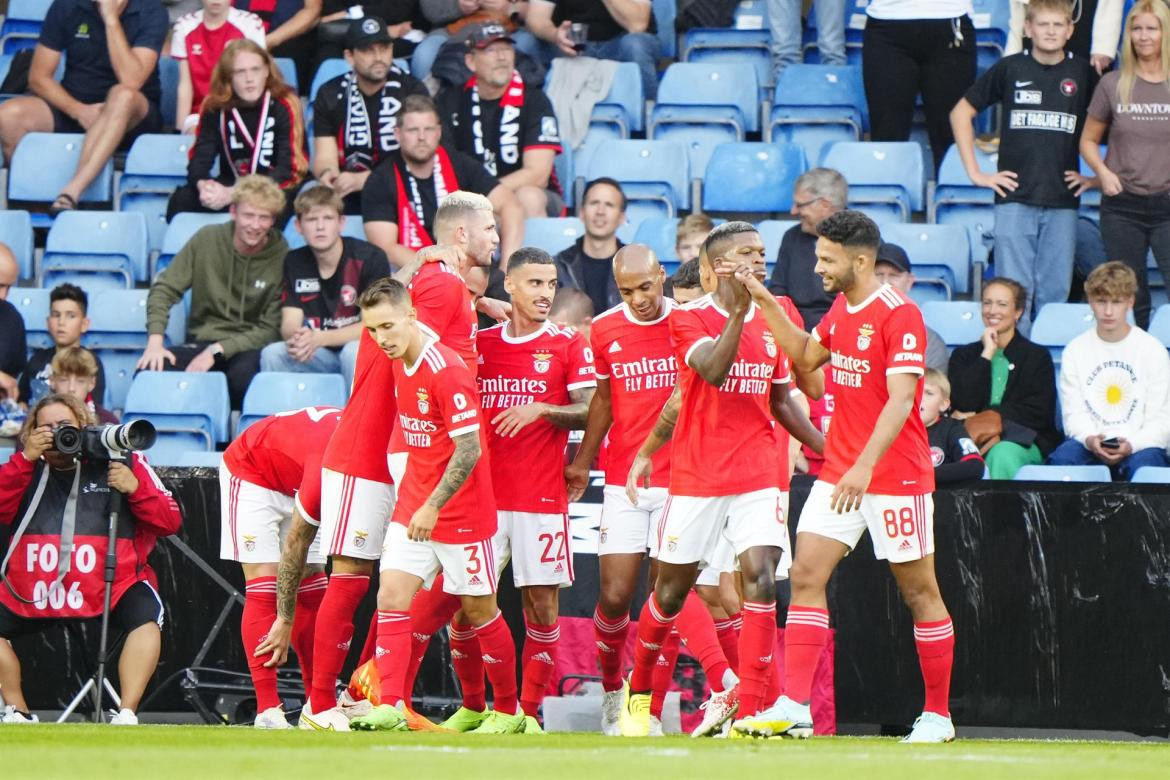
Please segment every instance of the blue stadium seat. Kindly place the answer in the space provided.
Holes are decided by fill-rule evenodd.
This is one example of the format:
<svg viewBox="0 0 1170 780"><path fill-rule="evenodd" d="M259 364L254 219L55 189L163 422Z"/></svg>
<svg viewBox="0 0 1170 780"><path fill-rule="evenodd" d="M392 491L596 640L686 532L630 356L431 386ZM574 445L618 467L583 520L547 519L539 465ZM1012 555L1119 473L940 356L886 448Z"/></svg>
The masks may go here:
<svg viewBox="0 0 1170 780"><path fill-rule="evenodd" d="M967 175L956 147L952 146L947 150L939 170L937 180L927 206L929 222L943 224L958 224L974 229L980 236L991 236L994 231L994 192L987 188L976 186ZM990 173L997 171L997 154L989 154L976 149L975 154L980 170Z"/></svg>
<svg viewBox="0 0 1170 780"><path fill-rule="evenodd" d="M967 294L971 289L972 265L968 233L963 227L953 225L908 224L892 223L881 226L882 240L898 245L908 253L917 282L935 285L945 290L947 299L953 297L952 293Z"/></svg>
<svg viewBox="0 0 1170 780"><path fill-rule="evenodd" d="M787 212L791 209L793 188L796 178L806 170L805 152L797 145L784 143L741 142L722 144L715 149L706 167L702 187L702 207L704 211L766 213Z"/></svg>
<svg viewBox="0 0 1170 780"><path fill-rule="evenodd" d="M16 210L0 211L0 243L4 243L14 253L19 269L19 277L30 280L34 275L34 239L31 216L28 211Z"/></svg>
<svg viewBox="0 0 1170 780"><path fill-rule="evenodd" d="M843 142L834 144L824 155L823 166L838 170L849 184L849 204L864 207L867 213L888 212L891 218L909 222L911 212L923 209L924 169L922 151L916 142Z"/></svg>
<svg viewBox="0 0 1170 780"><path fill-rule="evenodd" d="M604 176L620 181L629 202L627 214L631 221L638 221L649 216L674 216L677 210L690 208L689 169L685 147L680 143L657 140L606 140L597 145L589 161L584 179L591 180Z"/></svg>
<svg viewBox="0 0 1170 780"><path fill-rule="evenodd" d="M584 234L584 225L578 217L564 217L562 218L529 218L525 220L524 244L542 249L550 254L554 255L568 247Z"/></svg>
<svg viewBox="0 0 1170 780"><path fill-rule="evenodd" d="M12 456L15 453L15 449L12 447L0 447L0 464L6 463Z"/></svg>
<svg viewBox="0 0 1170 780"><path fill-rule="evenodd" d="M731 27L727 28L696 28L686 31L683 36L681 61L693 63L741 63L755 70L758 88L765 90L772 84L772 67L770 47L770 32L766 29L742 29Z"/></svg>
<svg viewBox="0 0 1170 780"><path fill-rule="evenodd" d="M939 334L948 347L955 347L975 342L981 338L984 327L981 315L981 304L977 301L931 301L920 304L925 324Z"/></svg>
<svg viewBox="0 0 1170 780"><path fill-rule="evenodd" d="M364 223L361 216L347 216L341 232L342 236L365 240ZM283 234L290 249L297 249L306 246L305 238L296 229L295 218L289 221L284 229Z"/></svg>
<svg viewBox="0 0 1170 780"><path fill-rule="evenodd" d="M72 177L78 165L83 139L83 134L59 133L28 133L21 139L10 162L8 178L8 197L10 201L22 201L42 203L51 203ZM111 202L113 198L113 160L107 162L97 177L83 193L80 200L84 203ZM52 220L48 214L32 214L34 227L48 227Z"/></svg>
<svg viewBox="0 0 1170 780"><path fill-rule="evenodd" d="M49 231L41 266L41 275L44 286L51 287L60 275L67 272L72 276L83 274L93 277L93 281L83 286L86 290L107 288L119 277L124 280L126 288L132 287L135 281L147 281L147 266L150 252L145 216L135 212L105 212L72 210L58 215Z"/></svg>
<svg viewBox="0 0 1170 780"><path fill-rule="evenodd" d="M149 245L152 251L160 250L167 226L165 218L168 200L174 189L186 183L188 156L194 137L186 134L143 134L136 139L128 152L123 171L116 188L117 210L140 212L146 218L149 237Z"/></svg>
<svg viewBox="0 0 1170 780"><path fill-rule="evenodd" d="M148 419L156 426L160 440L187 444L186 449L215 450L215 443L228 441L229 435L230 404L226 376L219 372L164 372L142 371L134 377L126 401L123 420Z"/></svg>
<svg viewBox="0 0 1170 780"><path fill-rule="evenodd" d="M100 290L90 296L88 311L90 327L83 337L83 345L92 350L112 349L123 350L134 350L139 354L146 345L147 337L146 307L149 290L145 289L128 290ZM172 307L165 335L166 344L171 345L184 343L186 335L186 309L181 300Z"/></svg>
<svg viewBox="0 0 1170 780"><path fill-rule="evenodd" d="M1170 467L1142 466L1137 469L1133 474L1130 480L1131 483L1158 484L1170 484Z"/></svg>
<svg viewBox="0 0 1170 780"><path fill-rule="evenodd" d="M972 19L976 34L976 48L989 50L984 55L994 61L1002 56L1008 39L1010 22L1010 0L973 0L972 4L973 8Z"/></svg>
<svg viewBox="0 0 1170 780"><path fill-rule="evenodd" d="M274 58L283 79L288 85L299 91L299 85L295 62L293 59L285 57Z"/></svg>
<svg viewBox="0 0 1170 780"><path fill-rule="evenodd" d="M634 242L644 244L653 249L661 263L677 265L678 259L675 251L677 234L677 227L680 220L676 217L652 217L644 220L639 224L634 236Z"/></svg>
<svg viewBox="0 0 1170 780"><path fill-rule="evenodd" d="M1058 363L1063 349L1074 337L1095 325L1090 305L1086 303L1048 303L1041 307L1033 321L1029 338L1035 343L1048 348L1054 360ZM1130 325L1134 324L1133 312L1131 310L1127 318Z"/></svg>
<svg viewBox="0 0 1170 780"><path fill-rule="evenodd" d="M0 26L0 53L9 54L34 47L40 35L42 25L52 0L10 0L3 22Z"/></svg>
<svg viewBox="0 0 1170 780"><path fill-rule="evenodd" d="M1029 464L1021 467L1014 477L1015 481L1075 482L1109 482L1113 480L1108 466L1100 465L1061 466L1055 465L1033 465Z"/></svg>
<svg viewBox="0 0 1170 780"><path fill-rule="evenodd" d="M161 97L159 106L163 127L171 127L174 121L177 110L177 94L180 77L178 61L169 56L160 56L158 65L160 79Z"/></svg>
<svg viewBox="0 0 1170 780"><path fill-rule="evenodd" d="M142 350L125 350L95 349L95 353L102 362L106 387L107 408L117 410L124 409L129 390L137 370L137 363L142 355Z"/></svg>
<svg viewBox="0 0 1170 780"><path fill-rule="evenodd" d="M346 402L347 390L344 378L340 374L261 372L255 376L246 392L237 429L237 435L259 420L271 415L314 406L343 408Z"/></svg>
<svg viewBox="0 0 1170 780"><path fill-rule="evenodd" d="M571 210L575 203L574 194L574 156L571 150L566 150L555 156L553 174L561 189L562 198L566 207Z"/></svg>
<svg viewBox="0 0 1170 780"><path fill-rule="evenodd" d="M1170 304L1163 304L1156 309L1152 317L1148 330L1149 333L1157 338L1170 349Z"/></svg>
<svg viewBox="0 0 1170 780"><path fill-rule="evenodd" d="M618 63L609 92L602 100L595 104L591 112L590 127L606 130L609 137L628 138L635 132L641 132L645 126L645 96L638 66L631 62ZM554 59L549 68L545 82L546 87L551 83L554 73L559 67L563 67L561 59Z"/></svg>
<svg viewBox="0 0 1170 780"><path fill-rule="evenodd" d="M310 104L314 101L318 90L324 83L351 70L345 59L341 58L330 58L322 61L314 75L311 83L310 94Z"/></svg>
<svg viewBox="0 0 1170 780"><path fill-rule="evenodd" d="M50 309L50 290L43 288L14 288L9 292L8 300L20 312L25 325L27 345L30 351L48 347L54 344L48 332L47 321Z"/></svg>
<svg viewBox="0 0 1170 780"><path fill-rule="evenodd" d="M231 219L230 214L226 212L205 214L206 213L182 212L175 215L164 234L161 250L155 262L155 266L151 274L152 279L170 264L174 257L197 231L207 225L223 223Z"/></svg>
<svg viewBox="0 0 1170 780"><path fill-rule="evenodd" d="M794 220L763 220L755 224L765 245L765 259L768 265L768 272L771 273L771 266L776 262L783 237L788 230L799 223Z"/></svg>
<svg viewBox="0 0 1170 780"><path fill-rule="evenodd" d="M859 67L797 64L785 68L776 85L772 109L764 132L773 140L801 144L811 165L818 164L827 148L840 141L859 141L868 123L865 96Z"/></svg>
<svg viewBox="0 0 1170 780"><path fill-rule="evenodd" d="M721 131L728 141L744 140L745 133L759 131L758 80L753 68L743 63L684 62L671 64L659 84L656 104L650 116L647 132L649 138L662 139L672 134L684 137L697 131L710 132Z"/></svg>

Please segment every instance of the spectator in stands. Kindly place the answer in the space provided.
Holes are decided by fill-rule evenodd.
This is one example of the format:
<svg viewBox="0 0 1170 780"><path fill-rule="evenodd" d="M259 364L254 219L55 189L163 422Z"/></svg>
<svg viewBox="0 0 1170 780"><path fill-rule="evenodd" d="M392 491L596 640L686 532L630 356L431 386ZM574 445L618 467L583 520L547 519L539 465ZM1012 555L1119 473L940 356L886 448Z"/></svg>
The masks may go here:
<svg viewBox="0 0 1170 780"><path fill-rule="evenodd" d="M410 263L418 250L433 244L433 221L438 202L447 193L464 190L487 196L492 203L499 225L501 268L506 270L506 259L520 246L523 236L523 210L511 191L486 172L479 161L441 144L442 130L438 110L431 98L411 94L405 99L396 119L400 148L389 155L370 175L362 191L362 211L367 239L385 251L392 265L397 269Z"/></svg>
<svg viewBox="0 0 1170 780"><path fill-rule="evenodd" d="M699 269L699 259L696 257L681 264L670 279L672 296L677 303L684 304L694 300L705 294L701 284Z"/></svg>
<svg viewBox="0 0 1170 780"><path fill-rule="evenodd" d="M679 220L676 230L675 254L680 264L698 259L701 247L707 236L714 227L714 223L709 216L701 213L694 213Z"/></svg>
<svg viewBox="0 0 1170 780"><path fill-rule="evenodd" d="M26 366L27 346L24 322L20 312L7 299L19 276L19 266L14 255L7 245L0 241L0 334L4 334L0 338L0 400L7 398L20 401L18 378Z"/></svg>
<svg viewBox="0 0 1170 780"><path fill-rule="evenodd" d="M1126 263L1139 281L1134 310L1138 327L1149 327L1150 301L1146 264L1147 253L1152 250L1164 279L1170 279L1170 160L1165 141L1170 137L1170 7L1162 0L1137 0L1126 19L1120 70L1105 74L1093 95L1080 145L1080 154L1098 175L1103 195L1100 212L1100 226L1108 257ZM1099 146L1107 130L1109 143L1105 160L1101 159Z"/></svg>
<svg viewBox="0 0 1170 780"><path fill-rule="evenodd" d="M257 174L241 178L232 189L231 221L201 228L156 278L147 299L147 345L136 367L146 370L220 371L226 375L233 409L239 410L250 381L259 369L260 350L279 338L281 281L288 244L274 224L285 206L285 195L271 179ZM188 291L192 292L185 344L167 349L164 345L164 335L171 308Z"/></svg>
<svg viewBox="0 0 1170 780"><path fill-rule="evenodd" d="M72 397L85 404L90 414L99 424L118 423L118 417L102 406L102 396L97 393L97 384L102 374L102 367L98 358L86 348L79 346L73 346L57 352L53 357L49 365L50 373L48 384L50 393Z"/></svg>
<svg viewBox="0 0 1170 780"><path fill-rule="evenodd" d="M1088 60L1099 76L1109 69L1117 55L1117 44L1120 38L1126 0L1077 0L1075 5L1077 22L1067 49L1077 56ZM1024 40L1024 23L1029 0L1011 0L1008 38L1004 50L1004 56L1010 56L1022 51ZM1091 19L1091 25L1086 22Z"/></svg>
<svg viewBox="0 0 1170 780"><path fill-rule="evenodd" d="M925 372L922 395L918 412L927 430L936 483L942 485L982 478L985 468L985 464L978 448L972 440L962 422L948 416L951 390L949 381L945 373L929 366Z"/></svg>
<svg viewBox="0 0 1170 780"><path fill-rule="evenodd" d="M51 392L50 381L52 374L51 363L55 355L72 348L81 346L82 336L88 331L90 324L87 314L88 308L88 297L85 291L73 284L65 283L54 288L50 293L50 310L46 320L46 328L55 346L38 350L31 355L20 379L20 397L23 402L30 405ZM105 386L103 369L99 361L97 368L95 391L97 400L101 401L104 397Z"/></svg>
<svg viewBox="0 0 1170 780"><path fill-rule="evenodd" d="M976 38L971 16L972 0L872 0L866 7L867 20L863 37L862 73L870 117L871 141L909 141L917 95L921 93L934 165L937 170L953 138L948 114L974 81L976 73Z"/></svg>
<svg viewBox="0 0 1170 780"><path fill-rule="evenodd" d="M374 17L382 20L389 36L393 40L395 57L408 59L418 43L425 37L425 21L418 8L418 0L375 0L355 7L349 0L324 0L321 18L317 28L317 42L313 69L315 74L325 59L344 58L346 40L353 25L365 18ZM423 29L415 30L413 25L416 21L424 24ZM409 67L402 71L409 72Z"/></svg>
<svg viewBox="0 0 1170 780"><path fill-rule="evenodd" d="M571 328L582 333L587 340L590 336L591 326L595 311L592 301L587 294L580 290L573 288L559 288L556 293L548 317L556 325L563 328Z"/></svg>
<svg viewBox="0 0 1170 780"><path fill-rule="evenodd" d="M260 365L262 371L325 373L343 373L348 385L352 384L361 329L357 300L371 282L391 274L385 252L365 241L340 235L345 223L342 200L332 189L319 185L303 191L295 200L296 228L306 239L307 246L289 252L284 261L284 276L281 297L280 341L268 345L261 350Z"/></svg>
<svg viewBox="0 0 1170 780"><path fill-rule="evenodd" d="M292 59L296 66L298 80L302 87L302 91L307 92L313 74L312 69L316 44L315 29L321 17L323 4L322 0L234 0L234 6L255 13L263 22L266 34L266 48L276 57Z"/></svg>
<svg viewBox="0 0 1170 780"><path fill-rule="evenodd" d="M0 105L0 143L9 162L20 140L29 132L85 133L78 167L51 206L51 213L74 209L83 192L98 175L128 134L157 132L161 126L160 91L157 62L169 26L167 12L157 0L103 0L54 0L47 13L29 70L28 83L33 95L14 98ZM64 55L64 74L59 84L54 73Z"/></svg>
<svg viewBox="0 0 1170 780"><path fill-rule="evenodd" d="M304 148L304 131L298 95L284 81L270 54L251 40L238 39L228 44L212 75L210 91L204 103L188 166L188 183L176 189L168 202L167 221L180 212L222 212L232 203L233 189L241 177L257 174L271 178L286 194L286 208L281 212L280 227L291 217L293 198L308 169ZM211 178L212 166L219 159L219 177Z"/></svg>
<svg viewBox="0 0 1170 780"><path fill-rule="evenodd" d="M389 154L400 147L394 129L396 117L406 96L414 94L430 97L423 84L394 65L394 48L392 39L383 21L375 16L351 21L346 38L344 55L353 70L322 84L314 102L313 122L314 146L313 175L343 198L347 215L361 215L361 192L372 170Z"/></svg>
<svg viewBox="0 0 1170 780"><path fill-rule="evenodd" d="M579 217L584 222L585 234L555 256L558 287L572 287L585 291L592 301L595 311L605 311L621 302L612 271L612 258L624 244L615 233L625 221L627 201L618 181L604 177L593 180L586 185L579 209Z"/></svg>
<svg viewBox="0 0 1170 780"><path fill-rule="evenodd" d="M411 62L412 71L424 79L430 73L441 48L449 40L458 40L467 35L474 26L486 23L502 24L516 43L518 49L536 60L540 59L541 44L523 25L530 3L511 0L419 0L420 9L433 28L414 50Z"/></svg>
<svg viewBox="0 0 1170 780"><path fill-rule="evenodd" d="M1001 59L972 86L950 113L955 142L971 182L996 192L994 257L998 273L1021 282L1030 293L1020 330L1028 334L1033 317L1046 302L1067 302L1073 274L1079 195L1095 183L1079 174L1078 140L1096 77L1087 61L1066 53L1064 48L1073 30L1071 0L1030 0L1025 24L1033 49ZM1006 118L1001 133L996 173L982 173L975 158L973 121L980 111L999 103Z"/></svg>
<svg viewBox="0 0 1170 780"><path fill-rule="evenodd" d="M993 479L1011 479L1022 465L1040 464L1061 438L1055 427L1055 387L1053 363L1047 349L1031 342L1016 329L1024 310L1027 292L1014 280L997 277L985 284L982 299L982 314L985 330L980 341L956 348L951 356L947 373L952 385L953 417L964 421L971 438L978 445Z"/></svg>
<svg viewBox="0 0 1170 780"><path fill-rule="evenodd" d="M915 281L909 258L903 248L895 244L883 241L879 247L875 263L874 276L880 283L889 284L909 298ZM925 355L925 363L928 368L933 368L939 371L945 371L948 361L946 343L936 331L926 326L927 344Z"/></svg>
<svg viewBox="0 0 1170 780"><path fill-rule="evenodd" d="M455 149L479 160L487 172L515 194L527 217L556 217L562 215L564 204L560 185L553 171L555 156L562 152L556 117L549 99L542 90L526 87L517 69L514 41L503 25L488 23L473 27L468 37L465 61L473 76L466 84L444 88L435 99L441 118L449 131L448 139Z"/></svg>
<svg viewBox="0 0 1170 780"><path fill-rule="evenodd" d="M1168 465L1166 451L1170 443L1170 356L1157 338L1127 322L1137 291L1137 278L1125 264L1113 260L1095 269L1085 283L1085 293L1094 314L1095 327L1073 338L1063 350L1060 371L1060 401L1065 435L1069 437L1053 451L1046 462L1055 465L1088 465L1102 463L1110 467L1116 479L1129 480L1138 467Z"/></svg>
<svg viewBox="0 0 1170 780"><path fill-rule="evenodd" d="M791 211L799 220L799 224L791 228L784 234L768 286L774 295L787 295L796 306L810 332L829 309L835 297L825 292L822 279L815 271L816 260L815 249L817 238L816 227L822 220L847 206L848 186L843 176L835 170L826 168L814 168L799 176L794 185L793 205Z"/></svg>
<svg viewBox="0 0 1170 780"><path fill-rule="evenodd" d="M581 55L597 58L635 63L640 69L645 97L652 101L656 95L659 43L650 0L531 0L526 21L528 29L538 38L551 45L556 56L575 57Z"/></svg>
<svg viewBox="0 0 1170 780"><path fill-rule="evenodd" d="M179 63L179 80L175 121L175 127L185 133L193 133L197 126L203 102L209 93L212 74L227 44L234 39L247 38L262 47L266 46L263 22L255 14L232 7L229 0L202 0L202 9L182 16L173 26L169 55Z"/></svg>
<svg viewBox="0 0 1170 780"><path fill-rule="evenodd" d="M788 65L803 63L803 42L801 16L803 3L799 0L767 0L766 7L771 41L770 45L774 82ZM820 64L841 66L846 64L845 35L846 13L844 0L815 0L811 4L816 17L816 47Z"/></svg>

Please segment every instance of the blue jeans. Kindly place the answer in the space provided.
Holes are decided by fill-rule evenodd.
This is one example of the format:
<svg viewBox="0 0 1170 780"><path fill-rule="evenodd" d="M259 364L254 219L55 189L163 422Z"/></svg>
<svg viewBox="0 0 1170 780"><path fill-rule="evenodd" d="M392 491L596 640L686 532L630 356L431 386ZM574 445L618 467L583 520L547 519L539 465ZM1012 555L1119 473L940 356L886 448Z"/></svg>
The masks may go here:
<svg viewBox="0 0 1170 780"><path fill-rule="evenodd" d="M347 388L352 386L359 342L355 338L339 350L327 348L318 348L307 362L301 362L292 357L283 341L275 342L264 347L260 354L260 371L268 371L302 373L341 373L345 379Z"/></svg>
<svg viewBox="0 0 1170 780"><path fill-rule="evenodd" d="M591 41L586 43L586 47L582 54L590 57L635 63L640 69L646 99L651 100L655 99L658 81L657 68L657 60L659 55L660 43L656 35L645 33L628 33L606 41Z"/></svg>
<svg viewBox="0 0 1170 780"><path fill-rule="evenodd" d="M1111 468L1115 480L1129 481L1137 469L1144 466L1164 467L1168 465L1166 451L1162 448L1152 447L1136 451ZM1067 439L1050 454L1046 462L1050 465L1097 465L1102 463L1096 456L1075 439Z"/></svg>
<svg viewBox="0 0 1170 780"><path fill-rule="evenodd" d="M416 47L411 56L411 75L420 80L426 77L430 72L442 46L451 38L443 27L430 31ZM515 42L516 49L526 54L537 61L541 61L541 47L539 41L529 31L520 29L511 34Z"/></svg>
<svg viewBox="0 0 1170 780"><path fill-rule="evenodd" d="M1028 299L1019 328L1027 335L1036 312L1046 303L1068 301L1075 256L1077 209L1047 208L1018 203L1006 203L995 205L995 239L994 246L996 274L1019 281L1026 288Z"/></svg>
<svg viewBox="0 0 1170 780"><path fill-rule="evenodd" d="M803 62L801 12L802 0L767 0L767 14L770 33L773 74L777 79L784 67ZM821 64L832 65L846 65L845 36L845 0L814 0L812 10L816 15L817 47Z"/></svg>

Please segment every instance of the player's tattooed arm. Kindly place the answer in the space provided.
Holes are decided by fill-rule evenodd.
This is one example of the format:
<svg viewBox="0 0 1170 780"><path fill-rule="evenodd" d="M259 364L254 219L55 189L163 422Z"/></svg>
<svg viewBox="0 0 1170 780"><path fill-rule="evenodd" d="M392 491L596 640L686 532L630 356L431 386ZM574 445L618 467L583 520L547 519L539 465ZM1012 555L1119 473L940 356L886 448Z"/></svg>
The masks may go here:
<svg viewBox="0 0 1170 780"><path fill-rule="evenodd" d="M316 534L317 529L304 520L298 512L294 512L293 526L286 538L282 551L277 574L277 615L291 624L294 617L298 590L304 574L308 550Z"/></svg>
<svg viewBox="0 0 1170 780"><path fill-rule="evenodd" d="M584 429L586 425L590 404L595 392L595 387L587 387L574 389L569 391L571 404L561 406L547 405L543 412L543 418L550 423L560 428L573 429Z"/></svg>
<svg viewBox="0 0 1170 780"><path fill-rule="evenodd" d="M437 510L442 508L467 480L481 456L481 451L478 429L453 438L455 449L438 484L428 499L427 504Z"/></svg>

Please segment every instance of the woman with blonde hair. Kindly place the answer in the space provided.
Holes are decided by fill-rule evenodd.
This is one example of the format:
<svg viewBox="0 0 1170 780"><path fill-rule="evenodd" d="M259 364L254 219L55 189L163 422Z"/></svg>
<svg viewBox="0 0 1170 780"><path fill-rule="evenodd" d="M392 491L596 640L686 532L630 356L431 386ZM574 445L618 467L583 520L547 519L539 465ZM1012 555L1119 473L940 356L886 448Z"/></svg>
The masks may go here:
<svg viewBox="0 0 1170 780"><path fill-rule="evenodd" d="M284 82L271 54L251 40L238 38L228 44L212 74L208 95L203 104L188 167L188 183L174 192L168 205L168 221L178 212L216 212L225 210L230 204L233 187L239 178L252 174L260 174L272 179L285 193L288 204L280 220L281 227L292 213L292 201L308 170L303 123L299 99L294 89ZM211 170L218 158L219 175L212 179Z"/></svg>
<svg viewBox="0 0 1170 780"><path fill-rule="evenodd" d="M1102 192L1100 226L1108 259L1122 261L1134 271L1139 283L1134 312L1138 327L1147 328L1151 309L1145 257L1151 248L1164 278L1170 278L1170 156L1165 148L1170 137L1170 8L1164 0L1137 0L1126 18L1119 70L1105 74L1092 97L1080 143L1080 154L1098 175ZM1098 148L1107 130L1109 135L1108 151L1103 161Z"/></svg>

